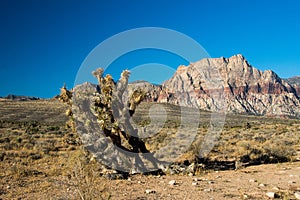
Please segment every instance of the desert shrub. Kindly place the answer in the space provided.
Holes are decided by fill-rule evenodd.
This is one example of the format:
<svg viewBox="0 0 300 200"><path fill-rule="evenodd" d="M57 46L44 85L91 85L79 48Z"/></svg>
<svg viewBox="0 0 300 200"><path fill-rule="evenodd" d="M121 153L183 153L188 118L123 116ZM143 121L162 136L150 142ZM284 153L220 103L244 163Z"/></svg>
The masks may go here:
<svg viewBox="0 0 300 200"><path fill-rule="evenodd" d="M292 145L285 145L285 141L277 140L270 140L265 143L264 142L264 146L265 154L269 156L271 160L272 160L275 162L280 162L289 161L293 160L293 155L295 154L295 150Z"/></svg>
<svg viewBox="0 0 300 200"><path fill-rule="evenodd" d="M59 131L60 129L60 127L58 126L50 126L49 128L48 126L46 130L49 131Z"/></svg>
<svg viewBox="0 0 300 200"><path fill-rule="evenodd" d="M237 143L237 151L235 157L242 162L249 162L258 160L263 154L263 150L260 144L254 141L240 141L238 142Z"/></svg>
<svg viewBox="0 0 300 200"><path fill-rule="evenodd" d="M4 150L13 150L14 148L14 144L12 143L5 143L3 147Z"/></svg>
<svg viewBox="0 0 300 200"><path fill-rule="evenodd" d="M68 149L68 151L72 151L76 150L76 147L72 146L69 146Z"/></svg>
<svg viewBox="0 0 300 200"><path fill-rule="evenodd" d="M36 121L30 121L32 122L28 122L24 124L26 128L25 131L25 133L31 134L35 134L39 132L41 127L41 125Z"/></svg>
<svg viewBox="0 0 300 200"><path fill-rule="evenodd" d="M254 140L260 143L262 143L266 142L267 139L266 138L261 136L258 136L254 138Z"/></svg>
<svg viewBox="0 0 300 200"><path fill-rule="evenodd" d="M97 166L94 166L98 164L99 163L90 163L88 158L89 154L81 149L71 154L72 155L69 159L68 166L70 169L71 179L74 181L77 192L78 198L83 200L102 199L110 199L110 194L106 191L107 187L105 183L103 183L99 182L99 173L97 170Z"/></svg>
<svg viewBox="0 0 300 200"><path fill-rule="evenodd" d="M16 179L19 179L25 176L26 176L26 168L21 164L17 162L18 163L14 163L10 169L9 173L10 172Z"/></svg>
<svg viewBox="0 0 300 200"><path fill-rule="evenodd" d="M5 156L5 153L4 152L0 152L0 161L3 161Z"/></svg>
<svg viewBox="0 0 300 200"><path fill-rule="evenodd" d="M31 150L33 149L34 145L30 143L25 143L23 147L24 149Z"/></svg>
<svg viewBox="0 0 300 200"><path fill-rule="evenodd" d="M5 138L0 138L0 143L9 143L10 141L11 140L7 137L3 137Z"/></svg>
<svg viewBox="0 0 300 200"><path fill-rule="evenodd" d="M30 156L29 157L33 160L37 160L42 158L42 155L38 153L30 153Z"/></svg>
<svg viewBox="0 0 300 200"><path fill-rule="evenodd" d="M295 153L295 151L291 142L286 140L278 139L274 139L272 138L268 140L262 137L263 138L259 138L259 142L257 142L257 138L252 141L241 141L237 143L237 149L236 156L238 159L239 157L242 162L248 162L254 164L265 163L269 163L284 162L293 160L293 156ZM290 144L291 145L286 145L286 144ZM264 141L265 139L265 142L261 142Z"/></svg>
<svg viewBox="0 0 300 200"><path fill-rule="evenodd" d="M21 143L22 141L22 137L17 137L16 140L17 143Z"/></svg>

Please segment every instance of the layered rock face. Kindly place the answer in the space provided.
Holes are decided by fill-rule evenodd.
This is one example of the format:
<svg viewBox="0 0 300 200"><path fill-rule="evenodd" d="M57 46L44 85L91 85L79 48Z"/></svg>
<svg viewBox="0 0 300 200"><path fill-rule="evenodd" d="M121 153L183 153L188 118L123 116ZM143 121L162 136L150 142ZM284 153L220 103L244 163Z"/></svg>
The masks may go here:
<svg viewBox="0 0 300 200"><path fill-rule="evenodd" d="M179 66L175 74L160 87L156 86L155 93L152 89L149 99L159 102L166 102L178 105L196 107L204 110L215 111L225 111L231 113L248 113L258 115L270 115L300 117L300 103L299 98L300 90L286 81L282 79L274 72L269 70L261 71L251 66L242 55L237 55L229 58L213 58L203 59L188 66Z"/></svg>

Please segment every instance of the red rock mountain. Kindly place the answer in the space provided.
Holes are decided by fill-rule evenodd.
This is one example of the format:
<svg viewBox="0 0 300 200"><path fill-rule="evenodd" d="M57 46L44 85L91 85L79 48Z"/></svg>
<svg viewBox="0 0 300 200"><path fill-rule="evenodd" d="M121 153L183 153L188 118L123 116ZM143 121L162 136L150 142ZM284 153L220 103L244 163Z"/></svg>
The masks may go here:
<svg viewBox="0 0 300 200"><path fill-rule="evenodd" d="M259 115L272 115L283 116L300 117L300 100L299 102L300 91L298 87L281 78L271 70L261 71L250 65L242 55L236 55L229 58L211 58L203 59L188 66L179 66L174 75L161 86L152 85L148 83L142 82L131 86L142 88L148 92L148 101L165 102L185 106L196 107L204 110L215 111L225 111L231 113L247 113Z"/></svg>

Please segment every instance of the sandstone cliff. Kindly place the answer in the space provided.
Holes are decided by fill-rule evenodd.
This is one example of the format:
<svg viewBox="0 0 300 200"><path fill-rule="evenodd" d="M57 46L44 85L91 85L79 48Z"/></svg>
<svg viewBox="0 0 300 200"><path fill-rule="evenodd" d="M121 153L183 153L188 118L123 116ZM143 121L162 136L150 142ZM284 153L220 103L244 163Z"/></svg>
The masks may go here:
<svg viewBox="0 0 300 200"><path fill-rule="evenodd" d="M234 113L246 113L258 115L268 115L300 117L300 105L299 96L300 92L299 88L280 78L277 74L270 70L261 71L250 65L242 55L236 55L229 58L211 58L203 59L188 66L179 66L174 75L161 86L155 86L145 82L131 85L131 87L140 87L147 88L148 96L148 100L159 102L166 102L178 105L196 107L204 110L215 111L222 111L224 108L227 112Z"/></svg>

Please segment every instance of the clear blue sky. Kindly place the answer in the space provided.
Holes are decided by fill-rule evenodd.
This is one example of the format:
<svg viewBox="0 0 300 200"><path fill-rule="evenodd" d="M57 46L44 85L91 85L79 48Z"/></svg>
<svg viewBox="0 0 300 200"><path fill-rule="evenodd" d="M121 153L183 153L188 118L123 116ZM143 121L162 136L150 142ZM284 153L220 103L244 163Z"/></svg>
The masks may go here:
<svg viewBox="0 0 300 200"><path fill-rule="evenodd" d="M65 81L68 86L72 87L78 69L89 52L101 42L113 35L129 29L141 27L163 27L173 29L188 35L200 43L212 57L228 57L239 53L243 54L252 65L262 70L272 69L282 77L290 77L300 74L300 1L294 0L277 1L251 0L220 1L212 0L190 0L186 1L168 0L96 0L92 1L62 0L1 0L0 6L0 96L5 96L12 93L22 95L45 97L51 97L59 93L59 89ZM175 67L183 61L175 58L171 62L170 66ZM127 64L123 64L118 71Z"/></svg>

